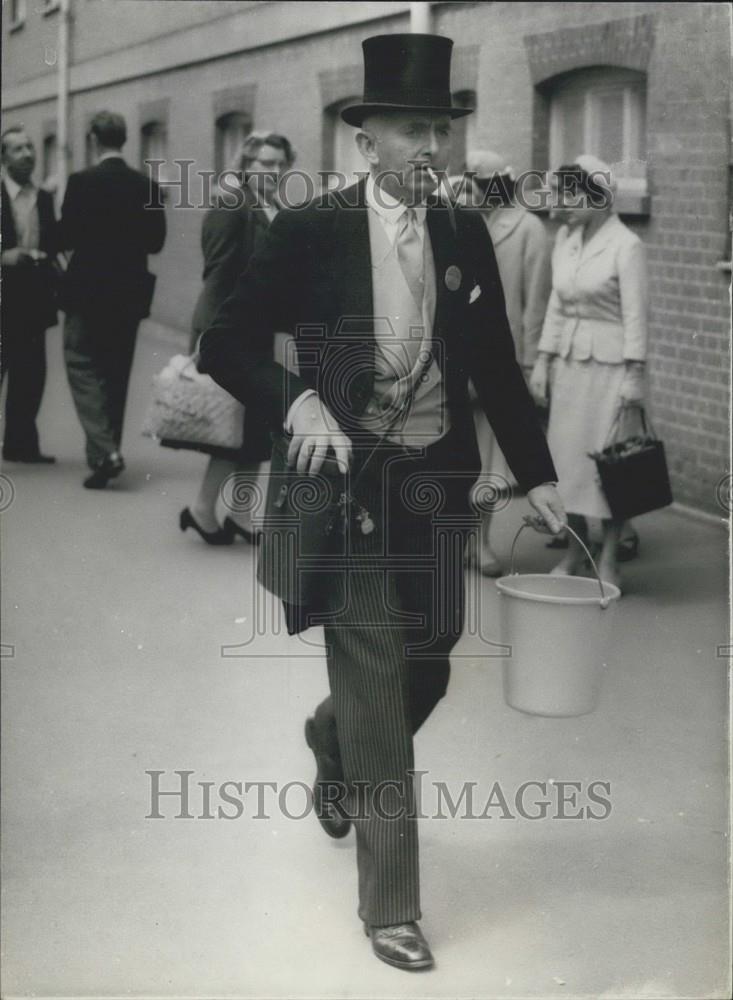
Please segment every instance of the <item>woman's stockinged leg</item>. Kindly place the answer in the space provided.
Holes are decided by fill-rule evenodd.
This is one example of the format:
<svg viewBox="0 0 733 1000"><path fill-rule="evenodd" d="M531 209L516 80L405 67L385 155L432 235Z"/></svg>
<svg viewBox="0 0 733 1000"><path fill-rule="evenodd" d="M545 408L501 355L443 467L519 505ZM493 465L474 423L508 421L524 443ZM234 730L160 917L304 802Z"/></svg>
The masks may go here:
<svg viewBox="0 0 733 1000"><path fill-rule="evenodd" d="M235 472L237 468L236 464L231 460L212 456L209 460L196 500L192 508L193 515L202 528L208 532L214 532L220 527L215 513L223 484L228 477Z"/></svg>
<svg viewBox="0 0 733 1000"><path fill-rule="evenodd" d="M619 574L617 562L617 549L623 525L621 521L606 519L602 523L603 533L602 549L598 564L599 573L602 579L619 587Z"/></svg>
<svg viewBox="0 0 733 1000"><path fill-rule="evenodd" d="M585 558L585 553L582 547L574 536L568 532L568 548L564 557L551 571L553 575L574 575L578 573ZM576 514L568 514L568 525L587 545L587 525L584 517Z"/></svg>

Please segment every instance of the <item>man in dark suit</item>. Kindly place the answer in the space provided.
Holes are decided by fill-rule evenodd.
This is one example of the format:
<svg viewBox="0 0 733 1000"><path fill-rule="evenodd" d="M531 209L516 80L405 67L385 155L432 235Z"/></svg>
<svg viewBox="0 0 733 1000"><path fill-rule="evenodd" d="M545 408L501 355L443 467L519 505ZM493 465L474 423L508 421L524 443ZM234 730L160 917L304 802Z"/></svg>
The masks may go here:
<svg viewBox="0 0 733 1000"><path fill-rule="evenodd" d="M56 279L54 268L57 235L53 199L50 193L36 187L31 180L36 160L33 144L21 126L13 126L2 134L2 376L8 375L3 452L4 460L34 463L53 463L55 458L41 454L36 423L44 389L46 373L46 329L57 322L55 295Z"/></svg>
<svg viewBox="0 0 733 1000"><path fill-rule="evenodd" d="M155 278L147 269L147 255L162 250L166 234L165 213L156 183L126 164L121 153L126 139L126 124L121 115L105 111L94 116L90 130L98 162L92 167L69 176L60 222L62 247L74 252L64 281L63 306L65 310L64 349L68 377L77 412L86 436L86 456L92 474L83 482L86 488L100 489L125 469L120 451L125 405L139 322L150 313Z"/></svg>
<svg viewBox="0 0 733 1000"><path fill-rule="evenodd" d="M395 34L365 40L365 102L342 111L347 122L360 128L356 139L370 172L367 180L299 210L281 212L232 295L203 339L200 367L246 404L261 406L273 430L292 429L288 457L300 472L318 473L331 450L343 472L352 467L343 493L353 499L344 524L348 560L342 573L327 573L325 587L308 614L291 616L292 630L323 622L331 693L306 723L306 739L316 755L319 820L337 838L356 828L360 915L378 958L401 969L430 968L434 959L417 923L420 916L417 821L414 809L413 736L446 691L450 654L463 628L463 551L471 520L469 493L481 469L466 383L471 378L509 464L530 501L552 531L560 531L566 517L554 484L554 468L515 354L491 240L480 216L430 201L437 184L432 171L447 167L452 119L468 112L451 106L449 71L452 42L445 37ZM296 335L300 374L290 377L270 359L272 331L286 329ZM333 781L344 782L339 808L330 795Z"/></svg>

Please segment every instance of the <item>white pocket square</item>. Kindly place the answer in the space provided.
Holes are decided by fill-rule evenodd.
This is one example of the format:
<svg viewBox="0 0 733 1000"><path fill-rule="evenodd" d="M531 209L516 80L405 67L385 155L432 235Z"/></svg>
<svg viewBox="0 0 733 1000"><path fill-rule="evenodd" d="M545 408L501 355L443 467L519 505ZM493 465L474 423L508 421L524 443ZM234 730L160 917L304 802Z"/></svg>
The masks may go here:
<svg viewBox="0 0 733 1000"><path fill-rule="evenodd" d="M469 305L476 301L481 294L481 288L479 284L476 284L471 291L469 299Z"/></svg>

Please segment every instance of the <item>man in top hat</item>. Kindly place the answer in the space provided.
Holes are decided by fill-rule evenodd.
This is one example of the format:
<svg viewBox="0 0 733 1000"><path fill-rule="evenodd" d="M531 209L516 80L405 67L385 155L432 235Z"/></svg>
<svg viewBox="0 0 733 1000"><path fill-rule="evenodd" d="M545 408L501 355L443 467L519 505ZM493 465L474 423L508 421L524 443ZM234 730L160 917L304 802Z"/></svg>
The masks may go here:
<svg viewBox="0 0 733 1000"><path fill-rule="evenodd" d="M468 496L481 468L466 385L473 376L481 402L516 476L551 531L560 531L566 515L554 485L555 471L515 354L491 241L480 217L430 199L449 157L452 119L468 112L451 106L449 75L452 40L440 36L390 34L364 40L365 83L363 103L344 109L343 119L360 129L355 137L370 176L344 191L332 192L302 210L282 211L201 343L200 367L245 404L263 409L274 432L291 431L289 459L299 472L319 473L329 452L346 474L344 535L349 557L343 573L331 573L318 606L290 619L291 631L323 622L331 693L306 723L306 738L317 761L316 800L320 822L330 836L342 837L355 827L359 889L358 913L378 958L407 970L430 968L434 959L420 928L418 848L413 781L413 736L447 689L450 653L463 628L463 547L472 522ZM277 330L291 330L296 338L300 375L292 376L271 360L271 339ZM345 580L346 601L333 597Z"/></svg>

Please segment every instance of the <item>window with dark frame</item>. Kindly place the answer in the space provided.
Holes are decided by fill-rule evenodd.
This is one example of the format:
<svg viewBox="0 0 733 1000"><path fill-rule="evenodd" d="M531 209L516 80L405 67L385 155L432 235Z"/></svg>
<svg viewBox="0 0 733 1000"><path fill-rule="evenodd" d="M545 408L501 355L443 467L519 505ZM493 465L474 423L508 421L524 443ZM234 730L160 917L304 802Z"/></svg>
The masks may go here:
<svg viewBox="0 0 733 1000"><path fill-rule="evenodd" d="M55 133L49 133L44 136L42 146L42 172L44 186L55 181L58 169L58 148L57 137Z"/></svg>
<svg viewBox="0 0 733 1000"><path fill-rule="evenodd" d="M646 79L645 74L638 71L608 67L593 67L573 71L551 81L547 91L549 102L549 159L551 168L570 162L583 153L595 155L612 167L618 186L619 198L647 196Z"/></svg>
<svg viewBox="0 0 733 1000"><path fill-rule="evenodd" d="M223 172L232 168L234 159L243 142L252 130L252 117L245 112L233 111L219 116L216 121L215 156L215 168L217 177L220 177Z"/></svg>
<svg viewBox="0 0 733 1000"><path fill-rule="evenodd" d="M142 125L140 132L140 161L143 172L148 173L148 161L164 161L160 167L153 168L153 177L158 175L164 179L167 175L166 171L168 154L168 132L167 125L164 121L156 120L151 120Z"/></svg>
<svg viewBox="0 0 733 1000"><path fill-rule="evenodd" d="M475 147L475 113L458 118L452 120L452 149L448 171L450 175L463 173L466 168L466 155L469 150ZM465 108L477 108L477 96L474 90L464 90L452 94L454 106Z"/></svg>
<svg viewBox="0 0 733 1000"><path fill-rule="evenodd" d="M357 180L356 173L368 171L368 167L356 145L355 138L358 130L341 119L341 109L361 100L360 96L355 95L330 104L324 111L324 167L345 176L349 185ZM327 189L343 185L337 176L328 176L327 181Z"/></svg>

